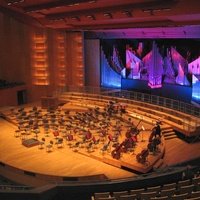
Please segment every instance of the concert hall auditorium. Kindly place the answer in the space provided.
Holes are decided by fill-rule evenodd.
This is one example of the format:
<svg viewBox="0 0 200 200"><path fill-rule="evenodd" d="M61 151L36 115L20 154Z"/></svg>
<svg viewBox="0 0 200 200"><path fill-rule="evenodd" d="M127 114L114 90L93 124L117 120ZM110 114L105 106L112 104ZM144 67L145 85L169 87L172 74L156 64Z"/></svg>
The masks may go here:
<svg viewBox="0 0 200 200"><path fill-rule="evenodd" d="M0 163L0 199L5 200L200 200L200 1L196 0L0 0Z"/></svg>

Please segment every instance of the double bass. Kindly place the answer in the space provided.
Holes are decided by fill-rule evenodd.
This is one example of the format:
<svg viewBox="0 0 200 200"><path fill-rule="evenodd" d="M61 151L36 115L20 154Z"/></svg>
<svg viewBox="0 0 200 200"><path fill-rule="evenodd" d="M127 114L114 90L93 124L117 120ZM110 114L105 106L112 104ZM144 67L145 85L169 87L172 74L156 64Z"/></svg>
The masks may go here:
<svg viewBox="0 0 200 200"><path fill-rule="evenodd" d="M157 148L157 144L158 146L161 142L161 131L160 126L161 125L157 124L156 125L152 130L151 134L149 138L149 141L148 146L147 146L150 152L155 152Z"/></svg>
<svg viewBox="0 0 200 200"><path fill-rule="evenodd" d="M121 154L121 153L125 153L127 152L129 148L133 148L135 141L134 142L133 137L129 138L127 138L120 144L116 145L115 149L111 152L111 154L113 158L118 160L119 158L120 160Z"/></svg>
<svg viewBox="0 0 200 200"><path fill-rule="evenodd" d="M145 149L140 152L142 153L137 154L136 157L137 161L140 163L144 164L147 160L147 158L149 154L149 150L147 149Z"/></svg>
<svg viewBox="0 0 200 200"><path fill-rule="evenodd" d="M126 137L129 138L133 136L137 137L136 136L140 133L138 132L142 131L137 128L141 122L143 120L140 120L136 126L137 127L131 127L130 130L129 129L126 133Z"/></svg>

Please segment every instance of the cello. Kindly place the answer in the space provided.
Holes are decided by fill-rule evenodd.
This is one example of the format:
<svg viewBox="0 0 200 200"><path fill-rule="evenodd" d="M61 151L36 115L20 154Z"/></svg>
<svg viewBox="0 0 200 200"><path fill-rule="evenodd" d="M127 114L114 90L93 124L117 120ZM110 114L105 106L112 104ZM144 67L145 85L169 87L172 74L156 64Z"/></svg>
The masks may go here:
<svg viewBox="0 0 200 200"><path fill-rule="evenodd" d="M121 154L122 153L124 153L128 151L128 149L133 147L134 145L134 140L132 138L131 136L131 138L127 138L120 144L116 145L115 149L111 152L111 154L113 158L118 160L119 158L120 160Z"/></svg>

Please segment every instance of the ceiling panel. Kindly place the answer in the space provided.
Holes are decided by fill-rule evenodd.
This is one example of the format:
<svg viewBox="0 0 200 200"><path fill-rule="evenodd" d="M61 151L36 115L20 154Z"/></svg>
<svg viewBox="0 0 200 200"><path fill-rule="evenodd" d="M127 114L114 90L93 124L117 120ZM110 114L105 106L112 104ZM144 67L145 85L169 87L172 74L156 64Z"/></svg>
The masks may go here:
<svg viewBox="0 0 200 200"><path fill-rule="evenodd" d="M55 29L76 30L87 31L89 30L93 31L102 29L107 30L114 28L115 29L130 28L157 27L163 27L195 25L199 25L200 19L200 8L199 1L195 0L122 0L0 0L0 11L7 13L26 23L42 27L46 27Z"/></svg>

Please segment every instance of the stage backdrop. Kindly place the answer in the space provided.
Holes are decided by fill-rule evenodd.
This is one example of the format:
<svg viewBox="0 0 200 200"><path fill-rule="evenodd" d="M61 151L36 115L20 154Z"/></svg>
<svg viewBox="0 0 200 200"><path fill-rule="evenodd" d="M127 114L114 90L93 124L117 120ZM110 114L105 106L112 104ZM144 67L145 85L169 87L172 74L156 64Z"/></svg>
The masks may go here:
<svg viewBox="0 0 200 200"><path fill-rule="evenodd" d="M143 39L105 39L101 41L101 86L106 87L112 87L149 93L189 102L193 99L191 97L195 96L195 101L200 101L200 94L197 82L199 81L200 69L199 56L200 58L200 40L198 39ZM195 89L191 88L195 85ZM196 94L193 95L192 91Z"/></svg>

